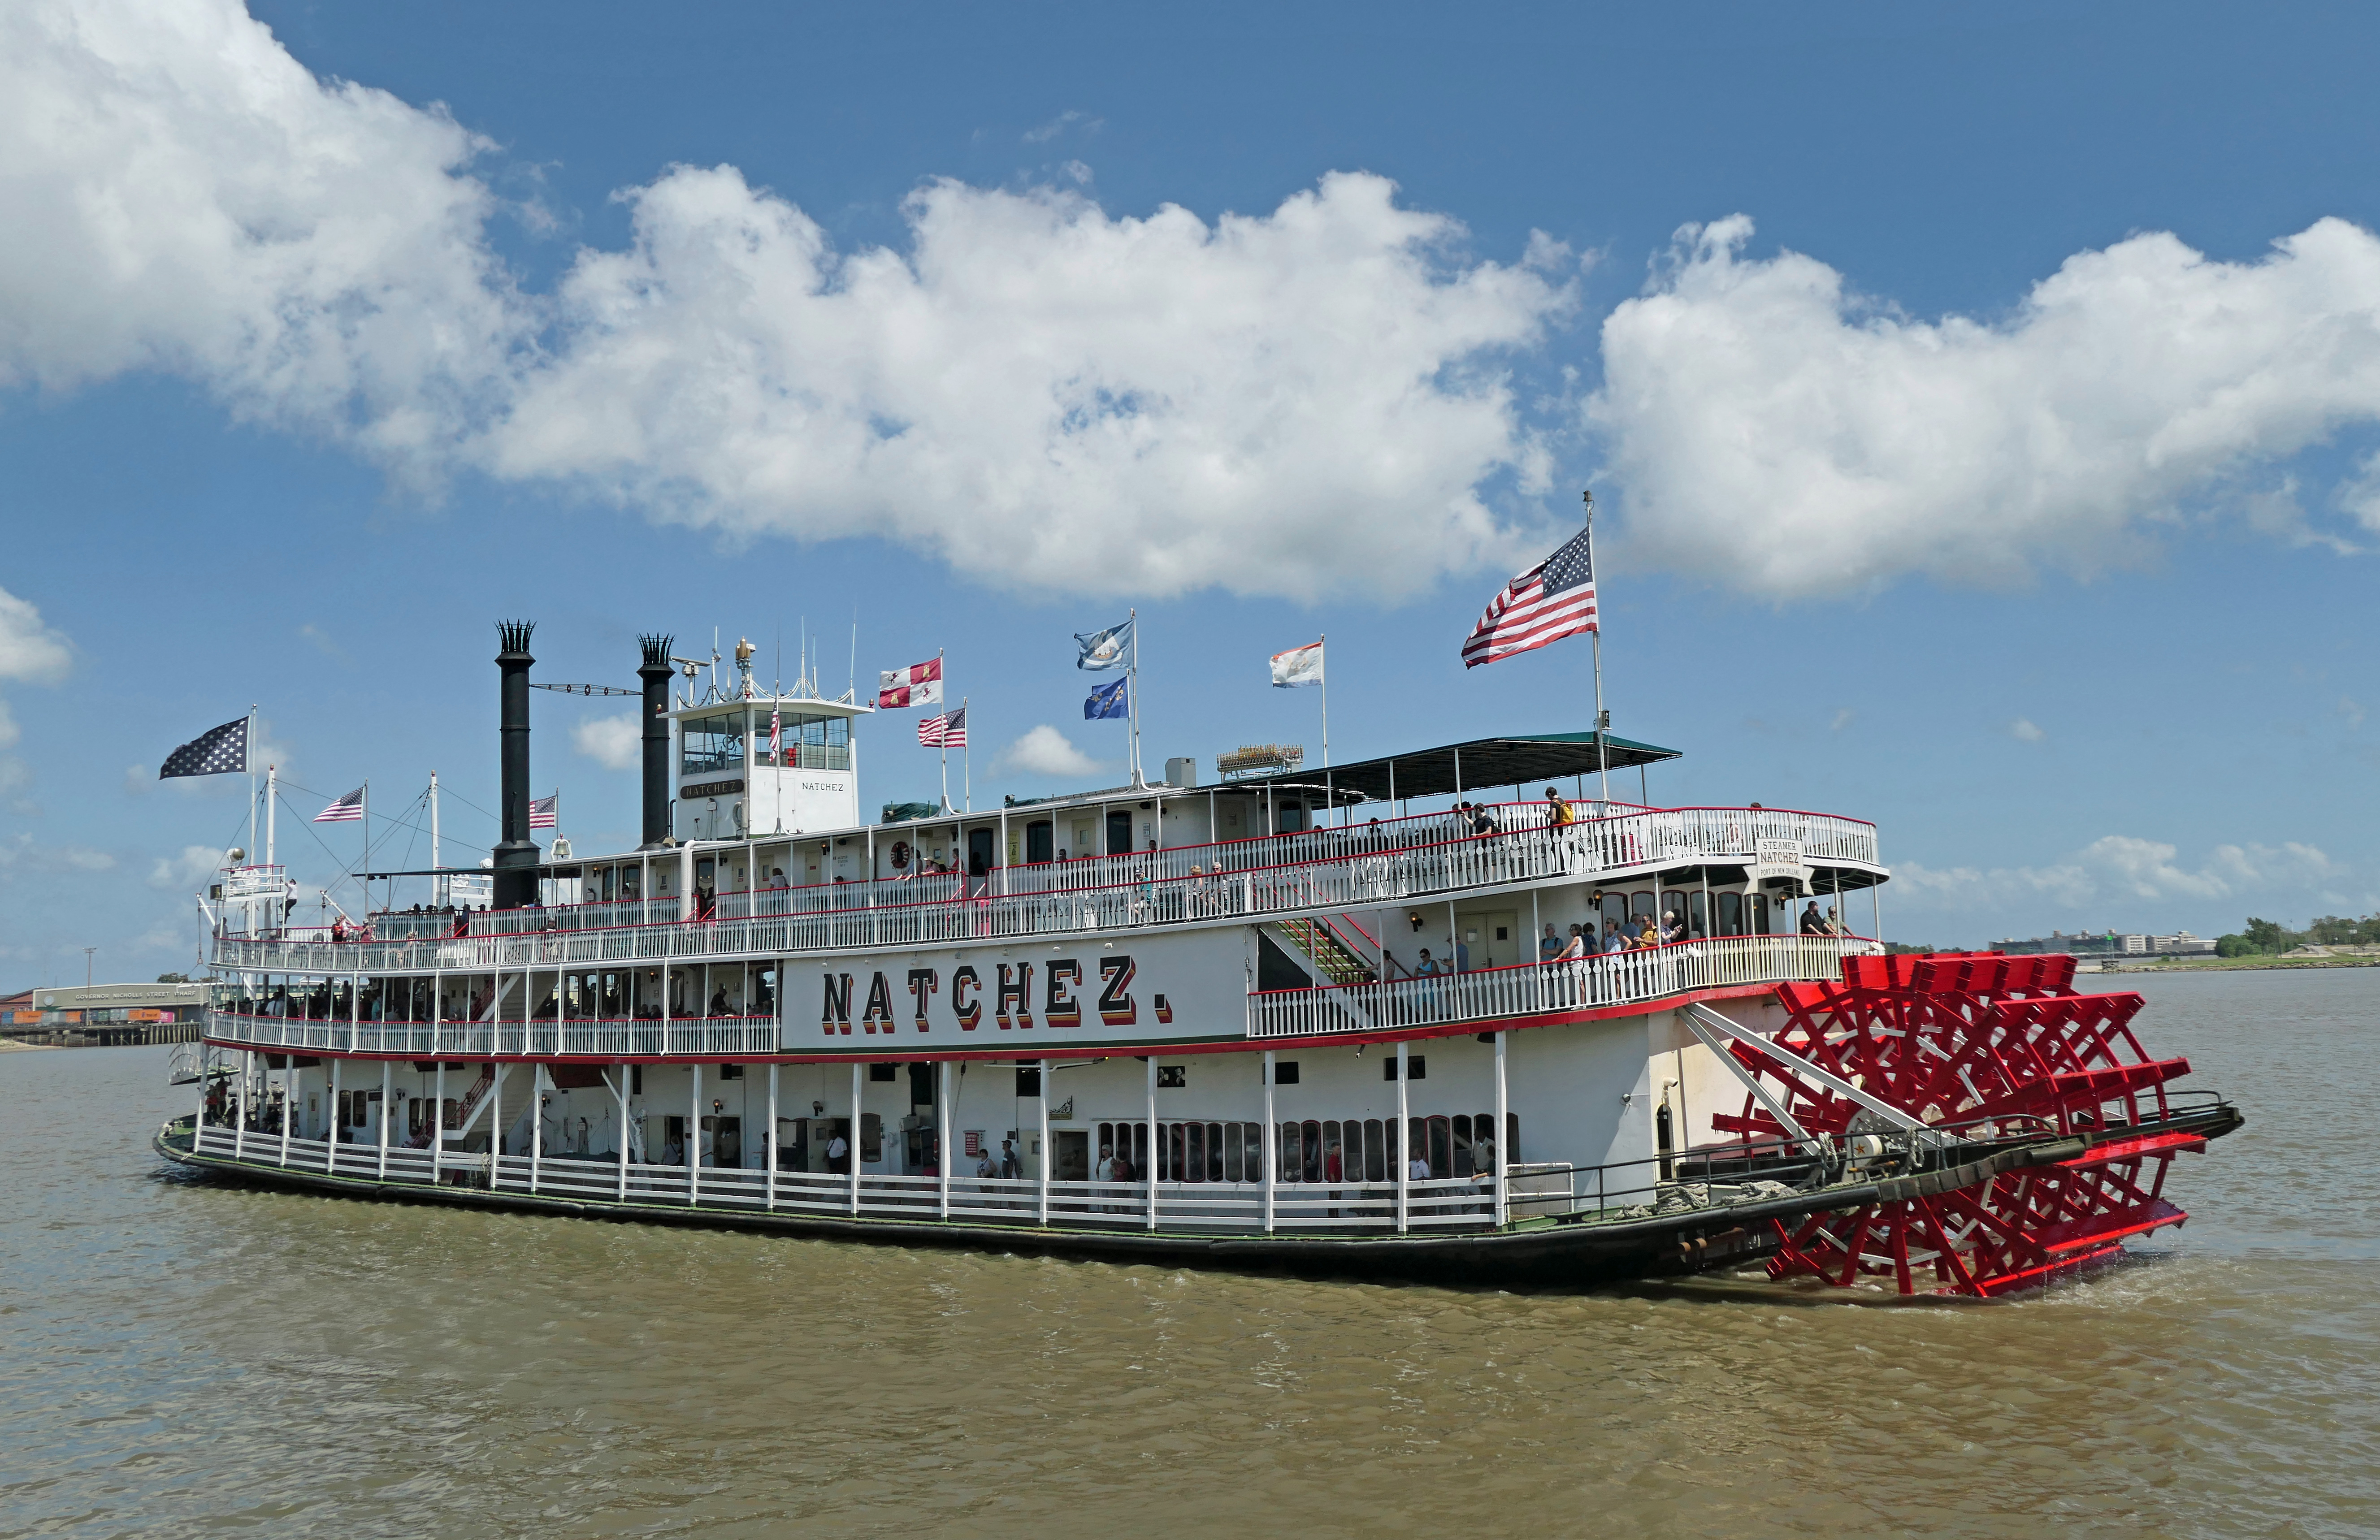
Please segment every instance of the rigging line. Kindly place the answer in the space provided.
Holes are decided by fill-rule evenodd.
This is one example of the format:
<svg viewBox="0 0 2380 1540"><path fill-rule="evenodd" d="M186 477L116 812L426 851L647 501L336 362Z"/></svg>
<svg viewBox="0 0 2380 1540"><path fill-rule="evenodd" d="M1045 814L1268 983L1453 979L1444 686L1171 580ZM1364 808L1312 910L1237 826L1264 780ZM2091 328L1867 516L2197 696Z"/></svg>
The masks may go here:
<svg viewBox="0 0 2380 1540"><path fill-rule="evenodd" d="M285 795L278 800L289 808L295 818L298 819L300 824L322 850L332 865L340 870L339 881L353 881L353 874L347 870L314 829L310 821L305 819ZM325 894L333 890L323 888ZM319 795L322 794L314 793L310 794Z"/></svg>

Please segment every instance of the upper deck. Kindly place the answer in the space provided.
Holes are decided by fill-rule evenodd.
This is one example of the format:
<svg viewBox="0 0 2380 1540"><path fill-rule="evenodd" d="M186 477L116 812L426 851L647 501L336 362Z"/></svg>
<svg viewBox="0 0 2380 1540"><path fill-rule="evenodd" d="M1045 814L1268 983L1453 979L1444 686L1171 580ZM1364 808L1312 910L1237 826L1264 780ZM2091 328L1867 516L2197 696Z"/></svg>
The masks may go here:
<svg viewBox="0 0 2380 1540"><path fill-rule="evenodd" d="M1806 867L1818 891L1864 888L1885 879L1874 824L1839 816L1758 807L1652 808L1615 803L1573 804L1574 820L1558 825L1549 804L1525 801L1494 807L1499 829L1484 834L1442 813L1108 855L992 866L978 875L954 871L775 887L754 881L772 854L812 843L762 840L706 842L620 858L648 873L662 866L744 871L744 886L721 892L681 882L696 898L660 893L648 875L635 898L513 910L376 916L364 940L311 927L216 939L216 965L226 970L312 976L396 975L712 960L732 962L1229 924L1339 912L1572 880L1697 867L1696 881L1740 891L1755 885L1752 868L1763 862ZM955 838L990 818L949 819Z"/></svg>

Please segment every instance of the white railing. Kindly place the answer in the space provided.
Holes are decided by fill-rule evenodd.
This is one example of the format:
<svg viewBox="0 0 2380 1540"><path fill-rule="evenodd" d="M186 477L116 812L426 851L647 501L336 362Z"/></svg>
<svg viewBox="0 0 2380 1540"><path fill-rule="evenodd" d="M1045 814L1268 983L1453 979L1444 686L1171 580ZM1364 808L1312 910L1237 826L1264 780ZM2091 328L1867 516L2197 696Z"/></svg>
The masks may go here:
<svg viewBox="0 0 2380 1540"><path fill-rule="evenodd" d="M1267 1232L1265 1183L1245 1182L1075 1182L862 1173L856 1186L848 1174L616 1162L616 1157L504 1156L295 1138L250 1129L243 1142L227 1127L206 1123L193 1134L194 1153L265 1167L427 1187L435 1182L595 1203L1011 1225L1069 1229L1126 1232ZM1493 1227L1493 1179L1482 1176L1409 1181L1402 1192L1395 1182L1279 1182L1271 1190L1272 1231L1328 1233Z"/></svg>
<svg viewBox="0 0 2380 1540"><path fill-rule="evenodd" d="M759 958L1117 930L1257 916L1354 909L1481 888L1696 862L1749 863L1756 838L1801 838L1805 858L1875 863L1874 826L1819 815L1742 809L1636 810L1556 829L1546 826L1538 804L1519 804L1499 810L1522 827L1486 836L1460 833L1443 817L1042 867L1003 868L991 879L1010 891L957 898L965 878L941 877L722 896L720 906L783 907L788 912L659 925L367 943L219 938L218 965L316 976L589 967L684 959ZM1089 876L1099 881L1044 891L1018 891L1019 887ZM852 897L897 890L900 900L870 907ZM1190 875L1203 855L1218 868ZM519 911L528 919L562 911Z"/></svg>
<svg viewBox="0 0 2380 1540"><path fill-rule="evenodd" d="M1731 986L1840 979L1843 957L1876 952L1879 944L1862 938L1788 935L1717 938L1568 962L1531 964L1459 974L1264 992L1249 996L1247 1036L1258 1038L1401 1030L1459 1023L1548 1014L1638 1002Z"/></svg>
<svg viewBox="0 0 2380 1540"><path fill-rule="evenodd" d="M619 1058L664 1056L713 1057L773 1053L779 1050L779 1024L774 1016L693 1017L663 1021L652 1019L521 1020L431 1023L285 1017L216 1011L209 1013L206 1035L210 1039L260 1048L437 1057L441 1055Z"/></svg>

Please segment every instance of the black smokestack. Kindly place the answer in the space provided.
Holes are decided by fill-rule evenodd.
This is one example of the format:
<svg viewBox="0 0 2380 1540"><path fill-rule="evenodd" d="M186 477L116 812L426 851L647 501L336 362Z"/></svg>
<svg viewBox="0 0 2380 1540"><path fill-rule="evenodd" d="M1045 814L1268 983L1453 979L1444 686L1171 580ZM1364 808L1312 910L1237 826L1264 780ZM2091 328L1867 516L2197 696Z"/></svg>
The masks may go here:
<svg viewBox="0 0 2380 1540"><path fill-rule="evenodd" d="M643 687L642 744L642 849L657 848L670 837L671 771L670 768L669 685L674 673L669 655L674 637L663 635L646 635L639 637L643 659L638 671Z"/></svg>
<svg viewBox="0 0 2380 1540"><path fill-rule="evenodd" d="M534 903L538 896L538 866L541 853L529 835L529 670L535 660L528 652L534 622L499 622L501 651L495 660L501 671L501 817L503 839L493 851L493 900L496 909L518 908Z"/></svg>

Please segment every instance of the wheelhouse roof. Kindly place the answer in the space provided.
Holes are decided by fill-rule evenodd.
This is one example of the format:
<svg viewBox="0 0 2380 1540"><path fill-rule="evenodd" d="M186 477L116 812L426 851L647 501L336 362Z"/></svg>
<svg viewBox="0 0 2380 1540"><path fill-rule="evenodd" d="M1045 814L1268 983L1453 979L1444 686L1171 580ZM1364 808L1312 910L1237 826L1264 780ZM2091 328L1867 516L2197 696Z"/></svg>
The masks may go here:
<svg viewBox="0 0 2380 1540"><path fill-rule="evenodd" d="M1596 734L1591 732L1482 738L1343 764L1234 779L1221 784L1232 790L1321 788L1326 782L1340 797L1352 791L1373 802L1389 800L1392 790L1398 798L1427 797L1561 780L1596 773L1599 769L1622 770L1680 758L1682 752L1604 734L1599 752Z"/></svg>

